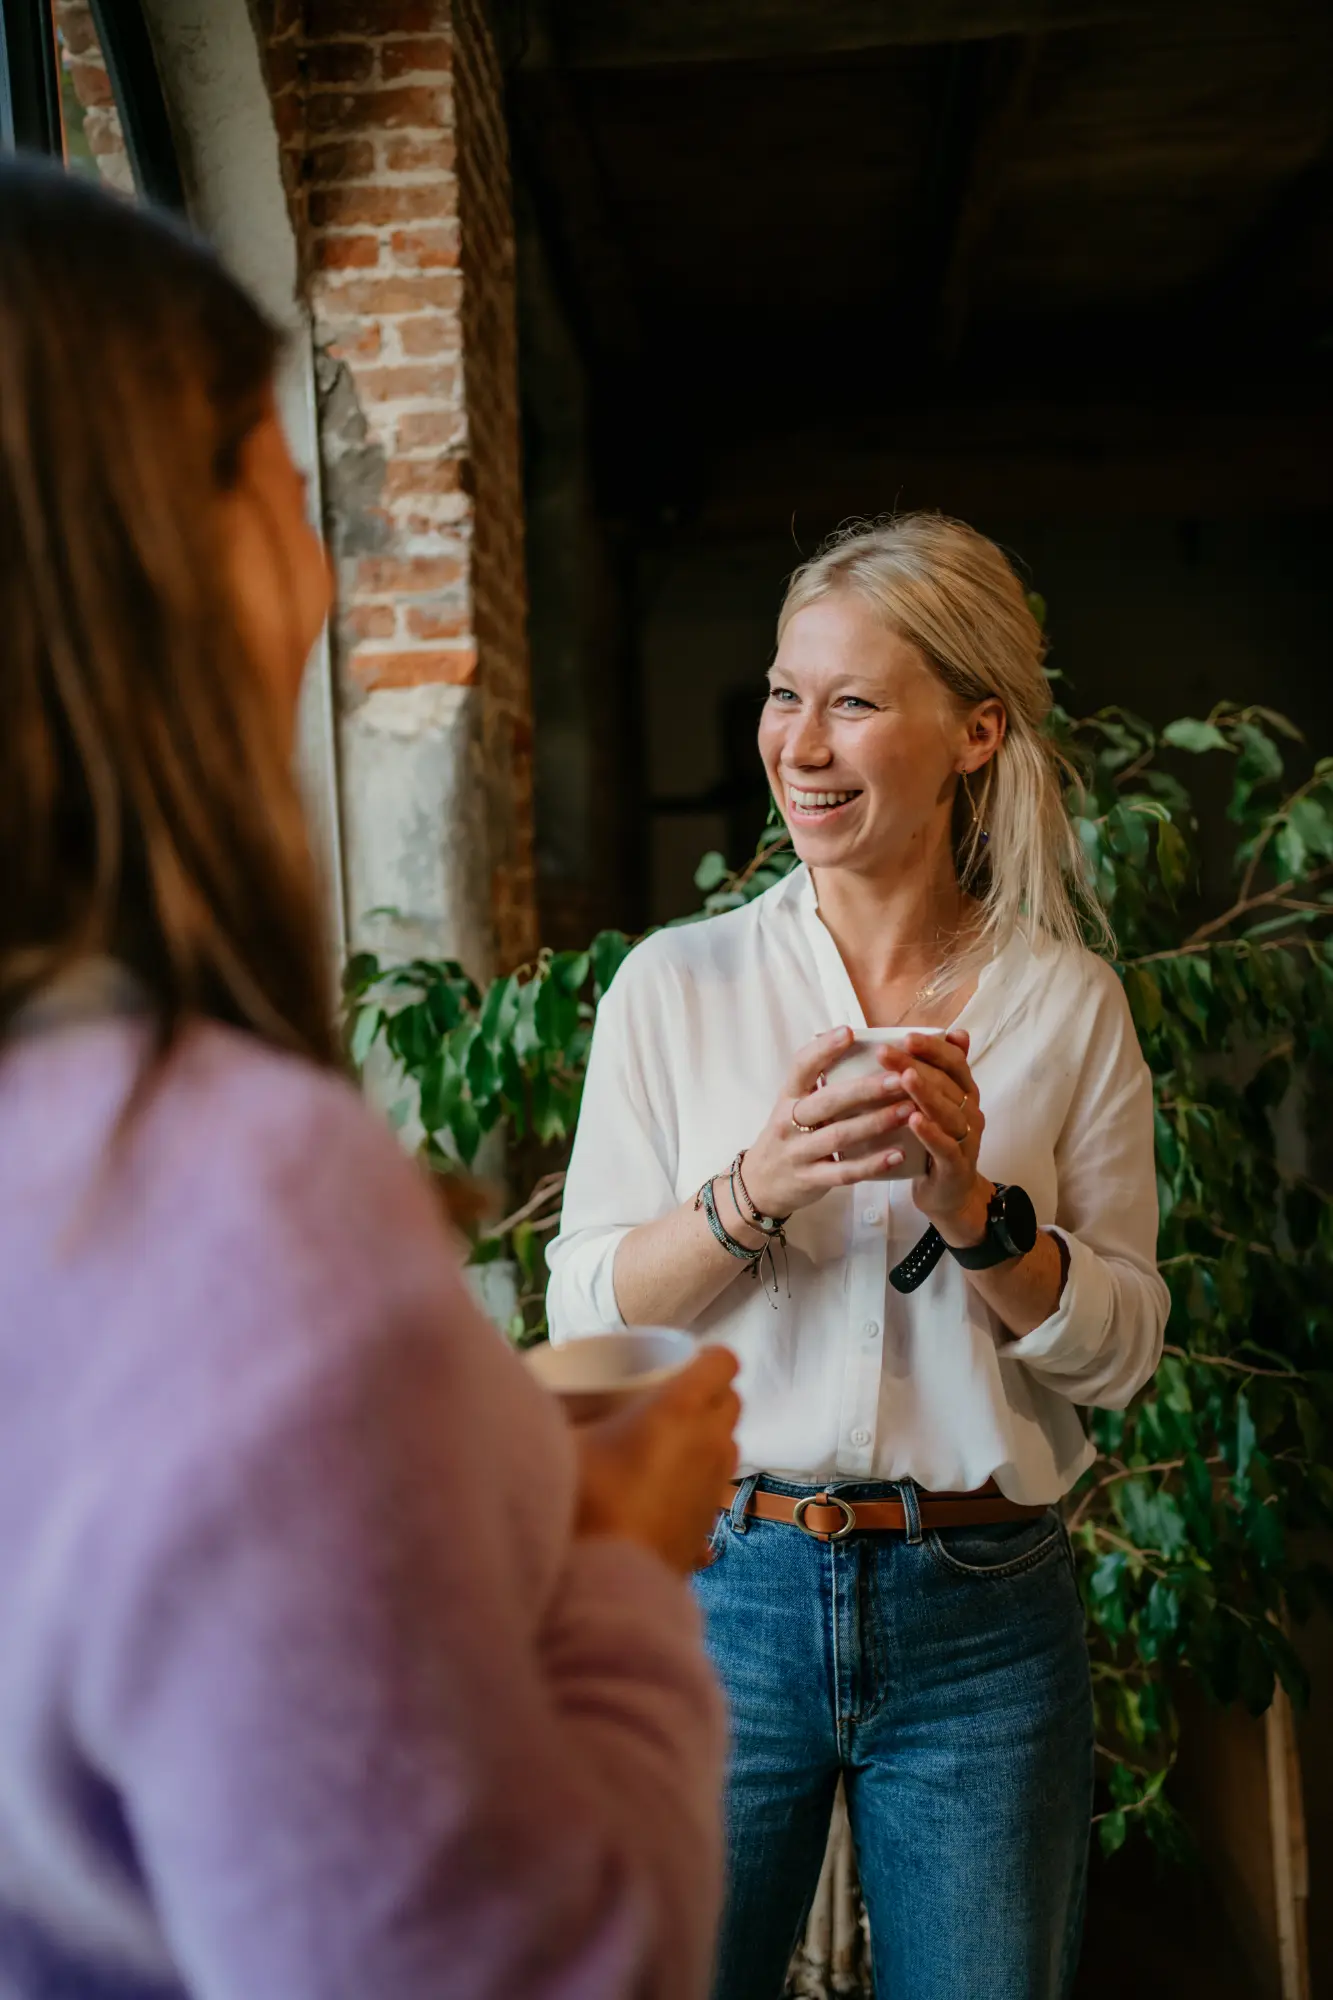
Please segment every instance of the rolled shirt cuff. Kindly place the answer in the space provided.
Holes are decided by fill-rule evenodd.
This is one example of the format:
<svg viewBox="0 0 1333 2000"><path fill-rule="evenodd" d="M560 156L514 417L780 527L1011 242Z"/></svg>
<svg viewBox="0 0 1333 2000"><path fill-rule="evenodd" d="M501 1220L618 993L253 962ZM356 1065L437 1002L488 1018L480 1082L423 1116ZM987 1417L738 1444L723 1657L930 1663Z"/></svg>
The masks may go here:
<svg viewBox="0 0 1333 2000"><path fill-rule="evenodd" d="M1021 1338L1001 1344L997 1350L999 1360L1029 1363L1048 1375L1078 1374L1086 1370L1098 1356L1110 1327L1115 1301L1113 1277L1105 1262L1076 1237L1055 1227L1047 1231L1065 1242L1069 1257L1069 1269L1056 1311Z"/></svg>
<svg viewBox="0 0 1333 2000"><path fill-rule="evenodd" d="M614 1284L614 1264L619 1245L632 1231L632 1226L590 1231L584 1241L576 1237L561 1247L559 1267L549 1300L550 1338L556 1345L596 1333L621 1329L625 1324L616 1299Z"/></svg>

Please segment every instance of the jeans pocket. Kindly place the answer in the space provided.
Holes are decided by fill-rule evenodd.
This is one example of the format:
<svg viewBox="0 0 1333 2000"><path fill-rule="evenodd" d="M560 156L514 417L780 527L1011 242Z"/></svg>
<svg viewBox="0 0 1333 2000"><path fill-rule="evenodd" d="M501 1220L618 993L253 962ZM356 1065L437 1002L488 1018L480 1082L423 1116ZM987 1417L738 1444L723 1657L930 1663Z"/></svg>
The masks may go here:
<svg viewBox="0 0 1333 2000"><path fill-rule="evenodd" d="M1037 1567L1060 1553L1063 1543L1063 1524L1058 1510L1052 1506L1036 1516L1019 1520L932 1530L925 1537L925 1545L939 1564L951 1574L981 1580L1011 1577Z"/></svg>

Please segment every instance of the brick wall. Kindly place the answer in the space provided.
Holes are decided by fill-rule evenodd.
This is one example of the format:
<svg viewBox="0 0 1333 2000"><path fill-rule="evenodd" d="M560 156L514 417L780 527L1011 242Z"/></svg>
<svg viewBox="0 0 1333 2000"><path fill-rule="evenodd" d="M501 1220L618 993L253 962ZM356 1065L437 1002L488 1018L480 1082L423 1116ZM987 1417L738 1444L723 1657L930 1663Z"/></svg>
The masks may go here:
<svg viewBox="0 0 1333 2000"><path fill-rule="evenodd" d="M56 0L54 11L61 66L69 86L63 94L67 145L76 163L81 163L80 135L101 180L124 194L133 192L133 175L117 106L88 0Z"/></svg>
<svg viewBox="0 0 1333 2000"><path fill-rule="evenodd" d="M453 687L472 691L457 725L475 730L484 800L484 855L474 830L449 865L487 871L495 960L509 966L531 955L536 945L531 849L531 750L517 397L513 232L501 78L485 20L475 0L271 0L264 19L269 76L288 187L315 321L326 497L340 587L335 648L342 702L352 711L382 691Z"/></svg>

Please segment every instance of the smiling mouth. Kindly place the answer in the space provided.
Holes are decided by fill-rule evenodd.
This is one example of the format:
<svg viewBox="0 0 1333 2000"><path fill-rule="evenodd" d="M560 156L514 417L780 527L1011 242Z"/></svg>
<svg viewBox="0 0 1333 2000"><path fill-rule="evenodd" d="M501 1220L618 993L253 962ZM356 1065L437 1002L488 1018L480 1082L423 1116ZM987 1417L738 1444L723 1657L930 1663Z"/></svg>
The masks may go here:
<svg viewBox="0 0 1333 2000"><path fill-rule="evenodd" d="M804 821L821 821L833 816L862 795L859 790L810 790L800 789L788 784L786 790L788 805L793 814Z"/></svg>

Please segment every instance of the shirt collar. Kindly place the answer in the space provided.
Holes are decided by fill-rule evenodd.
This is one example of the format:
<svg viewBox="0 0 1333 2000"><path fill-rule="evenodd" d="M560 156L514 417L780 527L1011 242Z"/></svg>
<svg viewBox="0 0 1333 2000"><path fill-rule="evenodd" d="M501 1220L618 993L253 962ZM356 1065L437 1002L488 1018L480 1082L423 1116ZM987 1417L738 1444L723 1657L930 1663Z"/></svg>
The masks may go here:
<svg viewBox="0 0 1333 2000"><path fill-rule="evenodd" d="M993 1041L1021 1003L1035 975L1039 958L1025 932L1019 927L997 955L983 967L974 993L952 1024L971 1036L969 1059L973 1063ZM836 943L820 916L813 878L805 864L800 862L779 887L781 901L800 929L813 959L815 973L830 1008L830 1026L842 1021L855 1028L866 1027L864 1013Z"/></svg>

